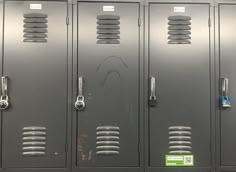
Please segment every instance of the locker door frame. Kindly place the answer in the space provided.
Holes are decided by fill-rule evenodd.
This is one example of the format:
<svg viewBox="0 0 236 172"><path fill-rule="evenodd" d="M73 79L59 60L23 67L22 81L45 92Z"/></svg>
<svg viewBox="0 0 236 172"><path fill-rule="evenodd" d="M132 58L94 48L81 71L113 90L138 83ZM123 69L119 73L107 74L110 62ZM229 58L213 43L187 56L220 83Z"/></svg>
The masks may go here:
<svg viewBox="0 0 236 172"><path fill-rule="evenodd" d="M176 172L174 171L188 172L190 169L194 171L199 171L206 172L215 171L215 156L216 152L215 147L215 115L216 111L215 104L216 100L215 91L216 90L215 85L215 67L214 44L214 4L215 4L214 0L200 0L197 2L190 0L172 0L174 1L168 0L146 0L145 5L145 21L147 21L145 24L145 80L145 93L147 93L145 96L145 152L145 172ZM210 36L209 40L210 44L209 46L210 56L209 55L210 60L210 64L211 92L210 96L211 100L211 108L210 106L211 112L211 145L209 145L209 149L211 149L211 167L200 167L196 168L192 167L151 167L149 163L150 158L149 155L149 121L149 107L148 103L149 99L149 71L149 4L208 4L210 7L209 16L211 20L209 21L210 27Z"/></svg>
<svg viewBox="0 0 236 172"><path fill-rule="evenodd" d="M215 101L216 99L216 172L225 171L234 171L236 170L236 166L222 166L221 163L221 144L220 146L221 138L221 134L220 136L221 130L221 124L220 126L221 121L220 120L221 110L219 106L220 86L220 17L219 19L220 11L220 5L236 5L236 3L235 1L227 0L215 0L215 44L215 61L216 75L215 79L216 85L216 91L215 93L216 97Z"/></svg>
<svg viewBox="0 0 236 172"><path fill-rule="evenodd" d="M73 61L73 79L72 77L73 82L72 110L72 137L71 142L72 147L71 160L71 171L76 172L80 171L81 172L118 172L125 170L131 172L143 172L144 170L144 125L143 127L144 115L145 115L143 102L145 93L144 92L144 73L141 71L144 71L144 33L144 5L142 0L122 0L118 1L106 0L87 0L83 1L75 0L69 0L69 4L73 9L73 24L72 29L73 27L72 37L73 51L72 55ZM77 163L77 146L76 142L77 134L77 115L78 111L75 109L74 104L76 100L78 91L77 86L77 72L78 40L78 18L77 14L78 10L78 2L92 2L97 3L95 2L114 3L139 3L140 7L139 8L139 12L141 21L141 25L139 28L139 56L140 60L139 73L140 77L139 81L140 85L139 87L140 97L140 109L139 107L140 113L140 131L139 135L140 139L140 162L139 160L140 166L138 167L80 167ZM138 20L137 25L138 27Z"/></svg>
<svg viewBox="0 0 236 172"><path fill-rule="evenodd" d="M45 172L70 172L71 170L71 120L72 114L71 110L72 92L72 40L72 8L68 5L68 1L66 0L49 0L49 2L66 2L67 10L67 19L65 20L65 24L67 24L67 57L68 61L67 65L68 69L67 76L68 80L67 85L68 89L67 90L68 94L67 101L68 104L67 109L67 119L66 124L67 128L66 135L66 140L67 144L65 148L66 152L66 164L64 168L16 168L2 169L1 170L2 166L0 166L0 172L4 171L5 172L41 172L42 170ZM9 0L0 0L0 3L4 2L3 3L3 13L0 13L0 17L4 18L3 19L3 25L0 24L0 32L3 31L0 35L0 45L2 48L2 50L0 50L0 67L1 75L2 77L2 72L3 58L2 54L4 53L4 32L5 12L5 2ZM2 155L0 152L0 165L2 161ZM2 116L3 112L0 112L2 118ZM0 133L0 138L2 138L1 134ZM2 132L1 129L0 127L0 132ZM41 0L43 1L48 1L46 0ZM21 1L25 1L23 0L18 0ZM1 147L0 150L2 149Z"/></svg>

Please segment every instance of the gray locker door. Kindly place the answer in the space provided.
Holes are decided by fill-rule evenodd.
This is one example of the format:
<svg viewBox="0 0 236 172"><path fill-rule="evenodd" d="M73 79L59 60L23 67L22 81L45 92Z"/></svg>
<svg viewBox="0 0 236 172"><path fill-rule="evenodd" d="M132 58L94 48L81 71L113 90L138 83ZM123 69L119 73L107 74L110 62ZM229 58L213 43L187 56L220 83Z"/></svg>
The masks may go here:
<svg viewBox="0 0 236 172"><path fill-rule="evenodd" d="M150 4L149 9L149 13L150 17L149 22L149 54L150 78L155 77L155 82L157 101L155 106L149 108L149 128L150 136L149 145L150 153L149 165L153 167L160 167L165 166L165 155L170 153L174 154L178 154L179 148L175 150L173 146L178 146L169 141L177 141L182 140L177 136L188 136L187 140L193 150L179 149L182 151L188 151L195 156L194 167L210 167L210 92L209 37L209 28L208 24L209 14L209 4ZM178 132L183 129L183 133ZM183 126L181 129L179 126Z"/></svg>
<svg viewBox="0 0 236 172"><path fill-rule="evenodd" d="M67 98L67 27L66 22L67 6L66 2L54 2L46 1L42 2L32 1L6 1L5 12L5 30L4 34L5 40L3 74L8 76L8 92L10 103L10 107L3 112L3 168L20 167L65 167L66 154L65 150L66 138Z"/></svg>
<svg viewBox="0 0 236 172"><path fill-rule="evenodd" d="M236 91L233 89L236 88L235 63L236 63L235 55L236 51L235 48L236 38L235 29L236 23L235 19L236 15L236 5L220 5L219 11L220 11L219 17L220 17L220 45L220 77L225 77L229 79L229 92L228 94L232 100L232 108L221 108L220 121L221 131L220 135L221 151L221 165L226 166L236 166L236 149L235 151L236 139L235 133L236 127L235 122L236 118L235 113L236 115L235 103Z"/></svg>
<svg viewBox="0 0 236 172"><path fill-rule="evenodd" d="M78 166L83 167L105 167L124 166L135 167L139 166L139 79L139 29L138 25L139 11L139 3L105 3L99 2L89 3L83 2L78 4L78 77L83 77L83 88L86 106L84 110L78 112L78 126L77 147L78 145L77 160Z"/></svg>
<svg viewBox="0 0 236 172"><path fill-rule="evenodd" d="M2 71L2 51L3 43L2 45L3 41L3 36L2 38L3 32L3 1L0 1L0 71ZM2 155L2 143L1 139L0 140L0 155ZM1 123L0 126L0 139L1 137L2 139L2 122ZM1 160L2 156L0 158L0 167L2 167L2 162ZM1 115L0 120L1 122L2 120L2 114Z"/></svg>

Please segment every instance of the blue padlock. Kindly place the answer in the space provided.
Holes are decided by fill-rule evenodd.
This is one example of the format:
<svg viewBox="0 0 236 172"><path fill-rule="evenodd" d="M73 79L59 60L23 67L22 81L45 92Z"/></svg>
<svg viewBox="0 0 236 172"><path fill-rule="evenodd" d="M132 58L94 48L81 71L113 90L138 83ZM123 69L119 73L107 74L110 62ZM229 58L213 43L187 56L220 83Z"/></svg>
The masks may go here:
<svg viewBox="0 0 236 172"><path fill-rule="evenodd" d="M231 106L231 99L227 96L220 96L220 103L221 107L226 108L230 108Z"/></svg>

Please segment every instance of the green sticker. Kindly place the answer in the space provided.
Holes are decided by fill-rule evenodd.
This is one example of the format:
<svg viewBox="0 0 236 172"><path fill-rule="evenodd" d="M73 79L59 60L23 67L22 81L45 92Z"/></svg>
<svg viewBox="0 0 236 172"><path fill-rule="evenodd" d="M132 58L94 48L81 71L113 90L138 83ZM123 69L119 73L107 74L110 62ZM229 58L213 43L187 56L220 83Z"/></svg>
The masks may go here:
<svg viewBox="0 0 236 172"><path fill-rule="evenodd" d="M192 155L165 155L165 158L166 166L194 166L194 156Z"/></svg>

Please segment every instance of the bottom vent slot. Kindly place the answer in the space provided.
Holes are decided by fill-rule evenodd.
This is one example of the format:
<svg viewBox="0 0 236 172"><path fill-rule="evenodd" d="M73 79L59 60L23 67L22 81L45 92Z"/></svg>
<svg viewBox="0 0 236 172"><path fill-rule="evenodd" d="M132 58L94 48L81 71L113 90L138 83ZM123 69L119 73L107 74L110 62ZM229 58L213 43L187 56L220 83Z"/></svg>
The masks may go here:
<svg viewBox="0 0 236 172"><path fill-rule="evenodd" d="M192 148L192 128L188 126L172 126L168 128L169 134L169 154L191 154Z"/></svg>
<svg viewBox="0 0 236 172"><path fill-rule="evenodd" d="M97 139L96 146L96 154L99 155L108 156L115 155L119 155L120 153L120 137L119 139L120 132L120 128L116 126L100 126L95 130L97 130L96 134L97 136L96 141Z"/></svg>
<svg viewBox="0 0 236 172"><path fill-rule="evenodd" d="M35 157L40 156L45 156L46 154L46 129L45 127L37 126L31 126L29 127L24 127L22 130L22 142L23 140L22 147L22 155L25 156Z"/></svg>

